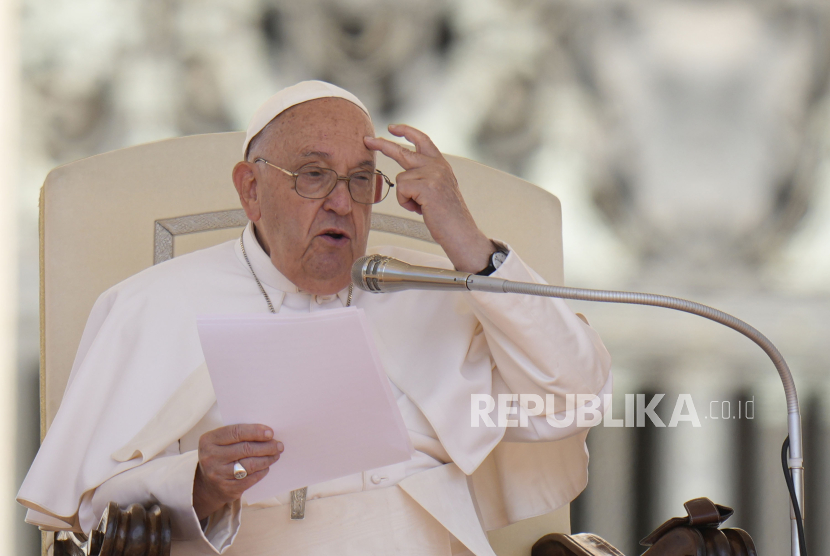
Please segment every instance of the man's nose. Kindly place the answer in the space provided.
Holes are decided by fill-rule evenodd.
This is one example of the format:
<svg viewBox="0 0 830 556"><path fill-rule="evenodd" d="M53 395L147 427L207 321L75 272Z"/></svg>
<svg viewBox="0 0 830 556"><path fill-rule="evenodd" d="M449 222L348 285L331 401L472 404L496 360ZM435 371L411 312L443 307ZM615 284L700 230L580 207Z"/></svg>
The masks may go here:
<svg viewBox="0 0 830 556"><path fill-rule="evenodd" d="M324 204L324 208L332 211L338 214L343 215L350 213L352 209L352 205L353 201L349 189L349 183L347 178L338 177L338 180L330 194L326 198Z"/></svg>

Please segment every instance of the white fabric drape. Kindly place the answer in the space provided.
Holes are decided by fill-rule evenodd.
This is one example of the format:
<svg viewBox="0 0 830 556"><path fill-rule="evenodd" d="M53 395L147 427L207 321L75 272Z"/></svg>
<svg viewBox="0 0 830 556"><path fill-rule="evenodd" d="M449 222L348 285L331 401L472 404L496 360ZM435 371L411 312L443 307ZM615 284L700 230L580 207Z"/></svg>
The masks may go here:
<svg viewBox="0 0 830 556"><path fill-rule="evenodd" d="M483 527L490 529L550 511L574 498L587 482L584 430L551 428L538 418L530 428L470 427L471 394L521 393L556 396L561 408L567 393L596 394L610 389L610 359L596 332L579 319L561 300L482 293L410 292L376 295L355 290L353 304L366 310L388 376L405 398L399 402L411 432L436 441L429 456L437 462L451 461L471 482ZM48 528L80 528L78 512L82 499L90 502L96 488L117 475L153 460L179 456L166 452L191 432L215 404L195 326L196 317L205 314L235 314L268 310L235 241L173 259L139 273L102 294L90 314L60 410L17 497L30 510L27 520ZM274 303L288 310L318 310L345 302L345 290L336 299L305 295L279 273L257 244L249 228L245 231L245 244L255 270ZM513 251L495 275L513 280L542 281ZM420 265L451 267L445 258L398 248L380 248L383 253ZM429 495L441 499L440 487L421 494L420 505L427 507Z"/></svg>

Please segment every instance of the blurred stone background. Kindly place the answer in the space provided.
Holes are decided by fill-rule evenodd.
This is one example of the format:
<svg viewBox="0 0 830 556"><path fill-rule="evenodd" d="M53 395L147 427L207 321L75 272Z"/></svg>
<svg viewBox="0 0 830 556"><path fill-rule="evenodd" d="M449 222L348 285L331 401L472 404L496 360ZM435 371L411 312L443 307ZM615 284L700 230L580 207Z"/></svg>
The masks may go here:
<svg viewBox="0 0 830 556"><path fill-rule="evenodd" d="M37 201L40 184L52 167L94 154L172 136L244 129L255 108L275 90L303 79L327 79L356 93L371 110L380 131L390 122L407 122L426 131L443 151L466 156L525 178L558 195L563 204L567 284L655 292L691 298L744 318L776 342L794 370L805 418L808 544L813 555L829 551L830 459L826 446L830 416L827 342L830 338L830 106L827 89L830 64L830 5L821 0L309 0L20 0L11 17L19 36L19 104L0 107L20 114L17 176L18 277L17 385L9 400L17 409L16 485L21 481L38 446L38 270ZM590 487L572 506L572 530L597 532L630 556L643 552L636 542L667 518L683 514L682 501L704 495L737 509L729 524L747 529L764 555L789 551L789 518L779 454L786 432L784 395L773 367L760 350L738 334L697 317L650 308L571 303L599 330L614 358L616 416L622 416L625 394L666 393L657 411L667 422L679 393L692 394L703 427L598 428L591 433ZM14 510L15 554L38 554L40 536ZM753 419L736 412L754 400Z"/></svg>

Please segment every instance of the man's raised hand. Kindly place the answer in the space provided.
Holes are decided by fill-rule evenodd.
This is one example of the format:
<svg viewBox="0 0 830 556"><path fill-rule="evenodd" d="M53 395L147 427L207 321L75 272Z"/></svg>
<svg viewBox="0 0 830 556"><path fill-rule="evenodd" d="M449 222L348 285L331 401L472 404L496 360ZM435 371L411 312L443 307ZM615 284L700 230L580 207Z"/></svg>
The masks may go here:
<svg viewBox="0 0 830 556"><path fill-rule="evenodd" d="M251 424L240 424L222 427L205 433L200 437L198 453L199 461L194 480L193 495L193 506L198 518L202 520L225 505L239 499L243 492L258 482L267 475L270 466L278 460L283 450L283 443L273 439L273 431L265 425ZM247 470L247 476L243 479L235 479L233 467L237 461Z"/></svg>
<svg viewBox="0 0 830 556"><path fill-rule="evenodd" d="M409 125L389 125L389 132L398 137L404 137L416 147L414 152L383 138L365 137L364 142L369 149L379 151L394 160L405 170L397 175L395 188L398 202L406 209L423 215L424 222L435 240L443 249L457 270L472 273L479 271L488 265L489 257L496 249L492 242L479 230L461 195L457 181L450 165L427 135Z"/></svg>

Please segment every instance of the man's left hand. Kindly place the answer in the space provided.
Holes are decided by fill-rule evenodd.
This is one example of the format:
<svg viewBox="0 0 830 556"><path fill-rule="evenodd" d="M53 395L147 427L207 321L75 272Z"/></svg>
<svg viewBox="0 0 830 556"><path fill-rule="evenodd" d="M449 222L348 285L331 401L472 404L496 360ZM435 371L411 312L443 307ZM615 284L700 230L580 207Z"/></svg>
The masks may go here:
<svg viewBox="0 0 830 556"><path fill-rule="evenodd" d="M365 137L364 142L369 149L379 151L396 161L405 170L397 175L395 188L398 202L406 209L423 215L424 222L434 239L443 249L457 270L472 273L478 272L488 265L490 255L495 251L496 247L478 228L462 197L457 181L450 165L427 135L412 127L405 125L389 125L389 132L398 137L404 137L416 147L414 152L402 146L382 138Z"/></svg>

